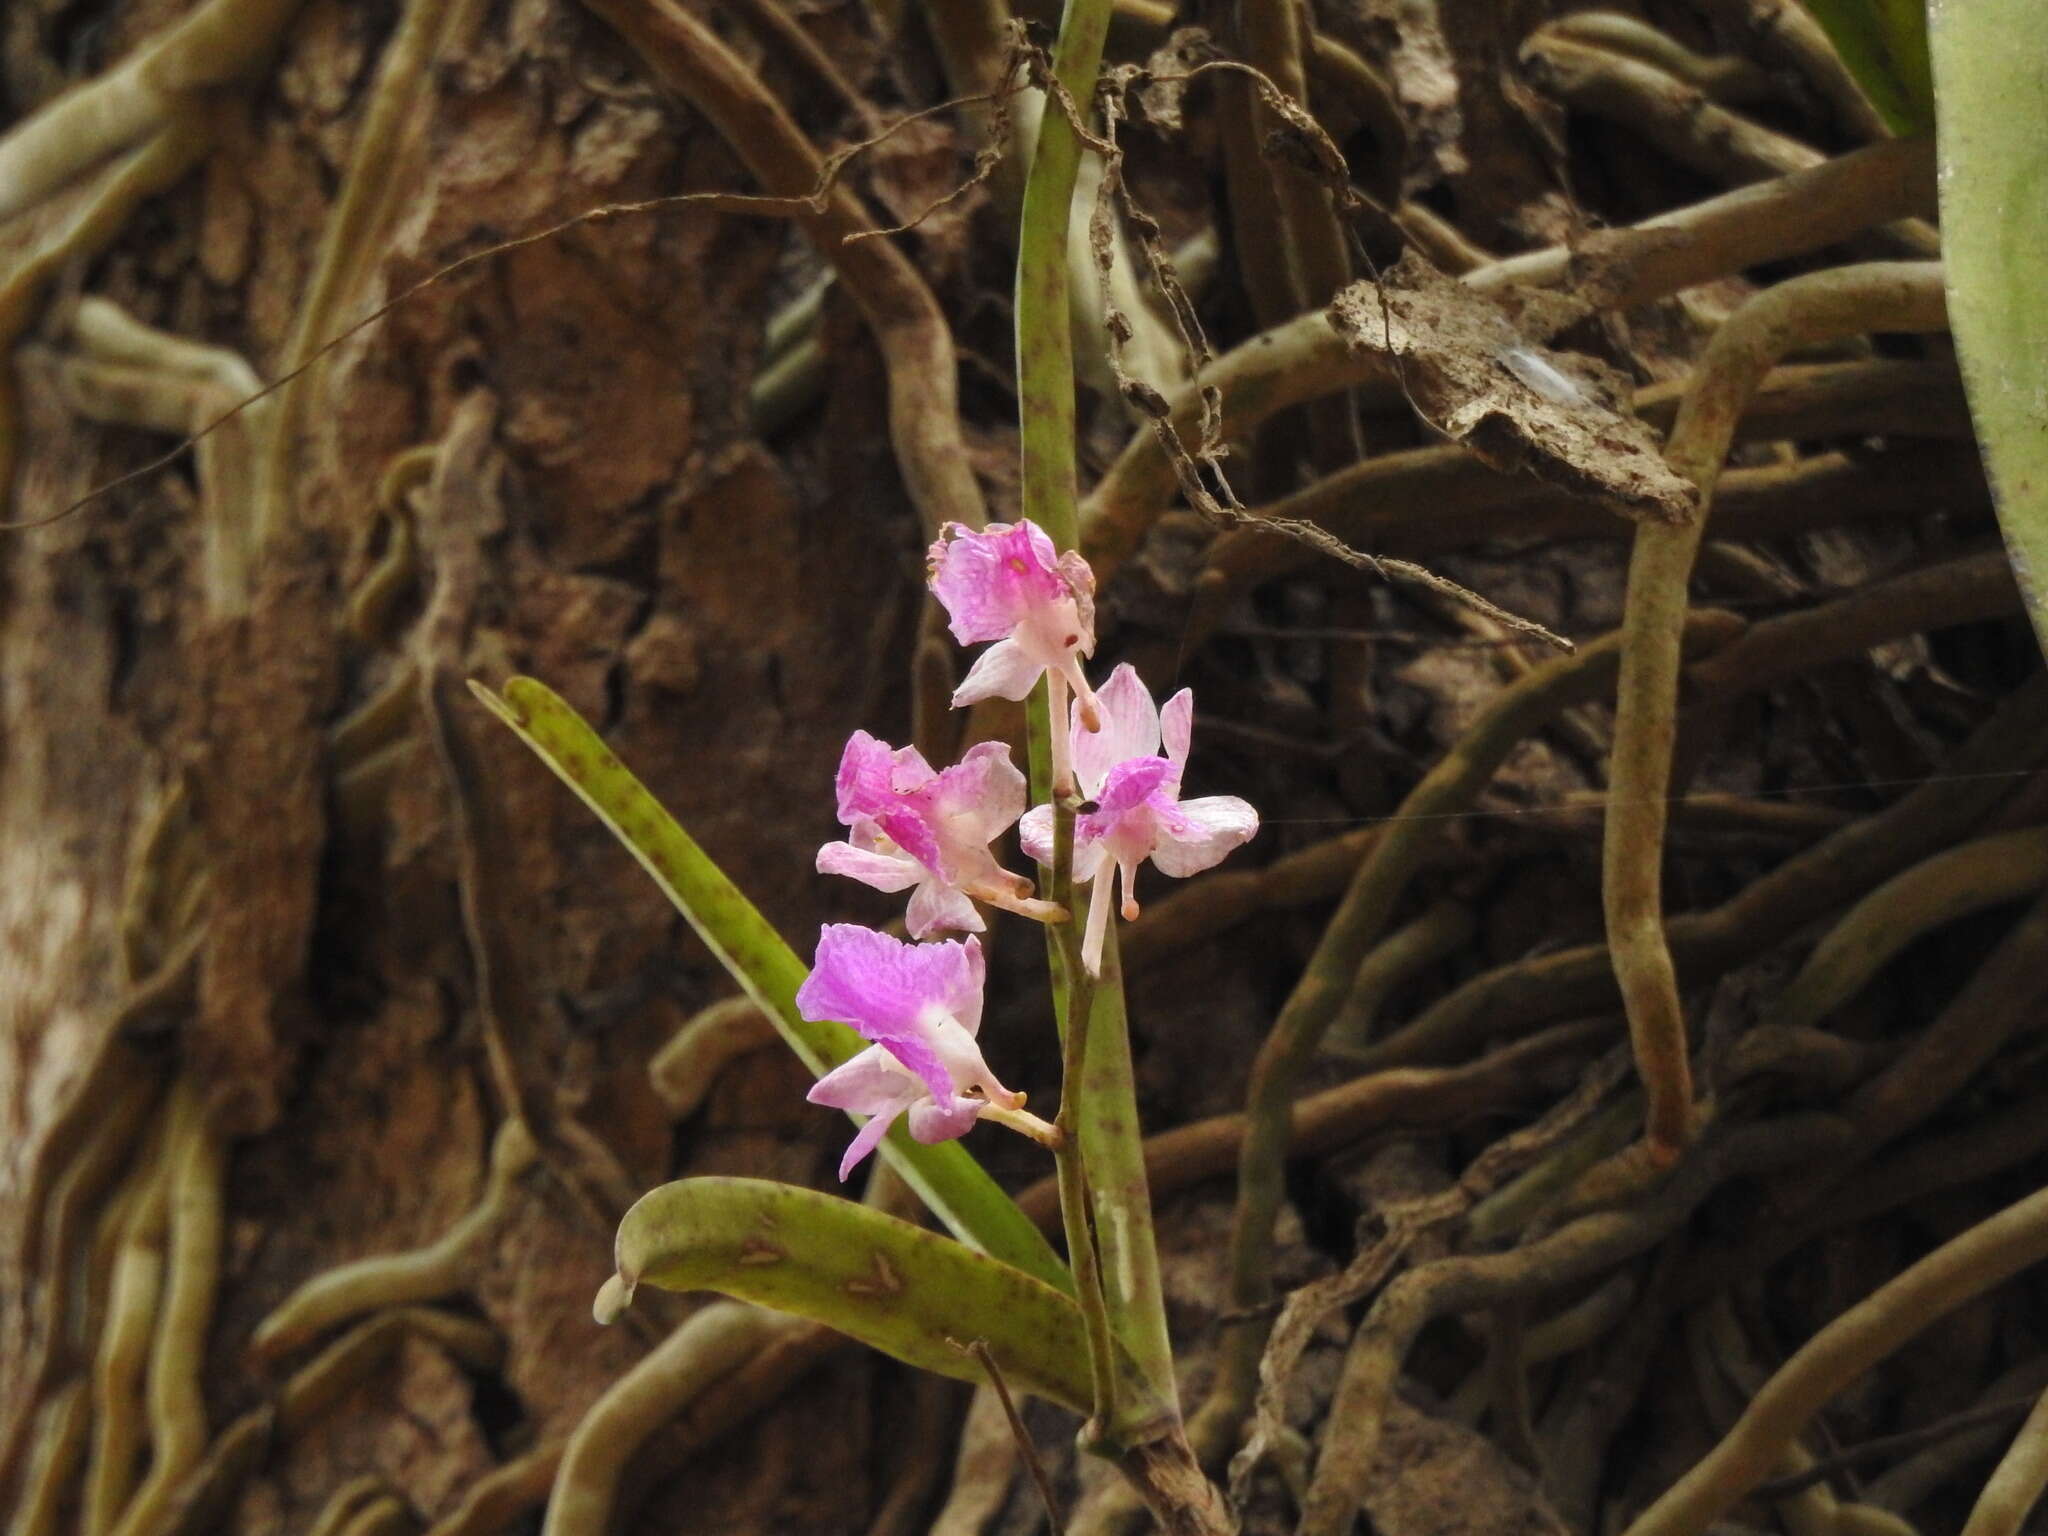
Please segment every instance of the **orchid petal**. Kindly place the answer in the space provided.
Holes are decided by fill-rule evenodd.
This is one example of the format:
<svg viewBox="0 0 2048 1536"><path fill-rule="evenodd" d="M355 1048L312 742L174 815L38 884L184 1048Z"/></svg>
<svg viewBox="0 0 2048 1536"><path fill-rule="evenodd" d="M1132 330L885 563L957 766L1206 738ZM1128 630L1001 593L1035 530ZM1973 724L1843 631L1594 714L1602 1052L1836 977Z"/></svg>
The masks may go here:
<svg viewBox="0 0 2048 1536"><path fill-rule="evenodd" d="M982 963L978 945L949 942L913 945L857 924L826 924L821 930L813 970L797 992L796 1003L804 1017L847 1023L872 1042L887 1044L922 1033L928 1008L956 1000L970 984L978 991Z"/></svg>
<svg viewBox="0 0 2048 1536"><path fill-rule="evenodd" d="M899 797L872 818L874 825L894 842L908 855L935 875L944 876L945 858L939 835L915 797Z"/></svg>
<svg viewBox="0 0 2048 1536"><path fill-rule="evenodd" d="M972 933L985 932L985 924L974 904L961 890L938 879L926 878L910 899L906 913L906 929L914 939L924 939L937 932L948 930Z"/></svg>
<svg viewBox="0 0 2048 1536"><path fill-rule="evenodd" d="M928 1037L934 1051L943 1064L956 1091L977 1092L995 1104L1013 1101L1015 1097L995 1076L982 1054L974 1033L958 1022L948 1020L936 1027Z"/></svg>
<svg viewBox="0 0 2048 1536"><path fill-rule="evenodd" d="M806 1098L812 1103L870 1116L842 1155L838 1176L843 1183L855 1166L877 1146L897 1116L924 1097L924 1085L904 1069L885 1048L875 1045L850 1058L814 1083Z"/></svg>
<svg viewBox="0 0 2048 1536"><path fill-rule="evenodd" d="M986 958L979 941L970 937L953 946L960 951L960 964L953 976L950 990L944 999L945 1010L970 1038L978 1034L982 1016L986 975Z"/></svg>
<svg viewBox="0 0 2048 1536"><path fill-rule="evenodd" d="M1032 608L1071 597L1067 578L1060 569L1056 548L1043 530L1027 520L1014 524L993 524L979 533L949 523L930 550L931 589L948 611L950 630L962 645L1005 637Z"/></svg>
<svg viewBox="0 0 2048 1536"><path fill-rule="evenodd" d="M1082 655L1092 655L1095 645L1095 606L1094 601L1095 581L1092 569L1078 551L1069 550L1060 555L1057 568L1075 603L1081 630L1081 642L1077 648Z"/></svg>
<svg viewBox="0 0 2048 1536"><path fill-rule="evenodd" d="M858 847L847 841L824 844L816 855L816 868L819 873L846 876L885 893L903 890L929 878L927 872L916 860L901 854L884 853Z"/></svg>
<svg viewBox="0 0 2048 1536"><path fill-rule="evenodd" d="M914 1032L884 1040L882 1044L904 1067L921 1081L931 1097L948 1101L957 1095L958 1087L940 1054L926 1033Z"/></svg>
<svg viewBox="0 0 2048 1536"><path fill-rule="evenodd" d="M1019 823L1019 839L1025 853L1041 865L1050 866L1053 859L1053 808L1048 804L1030 810ZM1090 817L1077 817L1073 855L1073 878L1080 883L1092 878L1101 861L1102 851L1096 834L1089 829Z"/></svg>
<svg viewBox="0 0 2048 1536"><path fill-rule="evenodd" d="M844 1184L854 1168L879 1145L898 1116L904 1109L922 1101L905 1101L883 1112L873 1115L861 1126L843 1154L838 1169L838 1179Z"/></svg>
<svg viewBox="0 0 2048 1536"><path fill-rule="evenodd" d="M1026 697L1044 671L1043 664L1030 656L1017 640L1006 638L991 647L978 658L952 696L951 703L955 708L991 697L1020 700Z"/></svg>
<svg viewBox="0 0 2048 1536"><path fill-rule="evenodd" d="M1024 814L1029 791L1025 778L1012 761L1007 744L986 741L974 747L957 763L940 774L931 798L931 810L963 844L983 846L1009 828Z"/></svg>
<svg viewBox="0 0 2048 1536"><path fill-rule="evenodd" d="M889 802L893 762L892 754L887 745L863 730L856 730L846 743L835 779L839 821L850 826L855 817L863 814L872 815L876 808Z"/></svg>
<svg viewBox="0 0 2048 1536"><path fill-rule="evenodd" d="M809 1103L869 1115L896 1112L923 1093L922 1084L902 1066L884 1046L874 1045L862 1050L815 1081L806 1096Z"/></svg>
<svg viewBox="0 0 2048 1536"><path fill-rule="evenodd" d="M897 796L912 794L930 785L939 777L914 745L908 745L894 751L890 759L889 787Z"/></svg>
<svg viewBox="0 0 2048 1536"><path fill-rule="evenodd" d="M921 1143L932 1144L957 1138L973 1127L985 1106L981 1101L965 1098L955 1098L944 1104L932 1099L921 1099L910 1107L909 1123L911 1135Z"/></svg>
<svg viewBox="0 0 2048 1536"><path fill-rule="evenodd" d="M1150 695L1134 668L1123 662L1097 692L1102 728L1091 733L1082 726L1078 701L1073 709L1070 725L1074 770L1083 794L1096 799L1110 770L1122 761L1155 755L1160 746L1159 717Z"/></svg>
<svg viewBox="0 0 2048 1536"><path fill-rule="evenodd" d="M1100 841L1093 839L1084 839L1077 826L1076 842L1073 858L1073 878L1076 883L1092 880L1098 873L1105 857L1105 851Z"/></svg>
<svg viewBox="0 0 2048 1536"><path fill-rule="evenodd" d="M1169 806L1178 788L1179 772L1176 766L1163 757L1145 756L1122 759L1109 770L1096 794L1097 811L1088 815L1091 821L1125 815L1158 796L1163 796Z"/></svg>
<svg viewBox="0 0 2048 1536"><path fill-rule="evenodd" d="M1054 852L1054 809L1049 803L1032 808L1026 812L1018 824L1019 842L1025 854L1039 864L1048 866L1052 863Z"/></svg>
<svg viewBox="0 0 2048 1536"><path fill-rule="evenodd" d="M1182 802L1173 807L1172 817L1164 818L1160 837L1152 855L1154 864L1166 875L1183 878L1211 867L1255 835L1260 824L1257 812L1247 801L1235 796L1212 796Z"/></svg>
<svg viewBox="0 0 2048 1536"><path fill-rule="evenodd" d="M956 640L963 645L999 638L1008 633L1014 619L1003 599L997 572L1001 557L986 536L957 523L948 523L929 549L930 587L949 614L949 626Z"/></svg>
<svg viewBox="0 0 2048 1536"><path fill-rule="evenodd" d="M1165 757L1177 766L1184 767L1190 752L1193 715L1192 693L1190 689L1183 688L1169 699L1160 711L1160 727Z"/></svg>

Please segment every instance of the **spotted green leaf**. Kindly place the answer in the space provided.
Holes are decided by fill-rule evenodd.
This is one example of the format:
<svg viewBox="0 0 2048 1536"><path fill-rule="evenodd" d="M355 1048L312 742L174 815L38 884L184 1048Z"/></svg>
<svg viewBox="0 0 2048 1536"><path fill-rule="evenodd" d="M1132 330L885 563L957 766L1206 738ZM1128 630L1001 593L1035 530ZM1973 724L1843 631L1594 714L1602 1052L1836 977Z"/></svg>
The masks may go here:
<svg viewBox="0 0 2048 1536"><path fill-rule="evenodd" d="M968 1347L984 1343L1007 1384L1087 1414L1091 1389L1081 1312L1067 1296L1020 1270L909 1223L832 1195L764 1180L707 1176L664 1185L643 1196L625 1215L616 1238L617 1277L599 1294L598 1315L607 1321L641 1283L679 1292L709 1290L820 1322L911 1365L959 1379L982 1382L987 1372Z"/></svg>

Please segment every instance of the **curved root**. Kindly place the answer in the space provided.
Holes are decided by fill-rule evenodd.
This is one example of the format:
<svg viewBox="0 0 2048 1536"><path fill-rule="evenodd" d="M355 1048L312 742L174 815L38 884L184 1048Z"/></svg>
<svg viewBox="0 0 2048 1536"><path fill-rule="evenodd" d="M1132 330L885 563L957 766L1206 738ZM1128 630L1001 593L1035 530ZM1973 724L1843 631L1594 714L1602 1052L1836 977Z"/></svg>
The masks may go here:
<svg viewBox="0 0 2048 1536"><path fill-rule="evenodd" d="M118 1245L113 1256L106 1311L93 1377L93 1434L85 1482L82 1527L87 1536L106 1536L132 1495L143 1440L141 1386L163 1279L168 1167L160 1158L144 1169L120 1216Z"/></svg>
<svg viewBox="0 0 2048 1536"><path fill-rule="evenodd" d="M1939 330L1946 315L1940 268L1934 263L1872 263L1795 277L1754 297L1723 324L1695 372L1665 451L1670 466L1701 488L1699 515L1686 524L1639 523L1629 570L1602 883L1609 944L1647 1097L1646 1138L1653 1155L1672 1158L1691 1135L1693 1106L1686 1026L1662 915L1663 858L1675 728L1681 637L1688 619L1687 583L1736 421L1773 362L1798 346L1870 331Z"/></svg>
<svg viewBox="0 0 2048 1536"><path fill-rule="evenodd" d="M91 1402L87 1381L77 1378L48 1400L38 1417L33 1450L9 1536L55 1536L72 1480L85 1451L90 1428Z"/></svg>
<svg viewBox="0 0 2048 1536"><path fill-rule="evenodd" d="M1974 1226L1901 1273L1822 1329L1764 1384L1727 1437L1629 1527L1626 1536L1683 1536L1704 1529L1761 1481L1812 1416L1831 1396L1942 1316L2048 1256L2048 1192L2040 1192Z"/></svg>
<svg viewBox="0 0 2048 1536"><path fill-rule="evenodd" d="M306 1282L258 1325L249 1343L253 1357L267 1362L288 1354L335 1325L376 1309L436 1300L459 1291L468 1282L478 1247L501 1221L518 1181L537 1156L537 1149L522 1120L506 1119L494 1140L484 1195L477 1205L436 1241L415 1251L360 1260L335 1267Z"/></svg>
<svg viewBox="0 0 2048 1536"><path fill-rule="evenodd" d="M356 1513L366 1505L382 1496L385 1488L384 1479L374 1474L364 1474L344 1482L330 1494L310 1528L307 1536L339 1536Z"/></svg>
<svg viewBox="0 0 2048 1536"><path fill-rule="evenodd" d="M558 1437L483 1476L468 1488L456 1509L430 1527L425 1536L493 1536L513 1525L521 1515L545 1501L556 1476L567 1441Z"/></svg>
<svg viewBox="0 0 2048 1536"><path fill-rule="evenodd" d="M1761 1172L1817 1156L1844 1143L1847 1128L1831 1116L1807 1115L1749 1126L1703 1142L1646 1201L1630 1209L1590 1213L1540 1239L1504 1253L1460 1256L1436 1261L1401 1275L1382 1291L1353 1338L1303 1512L1300 1536L1337 1536L1350 1529L1374 1461L1396 1379L1418 1333L1433 1319L1557 1290L1621 1263L1662 1241L1712 1190L1731 1177Z"/></svg>
<svg viewBox="0 0 2048 1536"><path fill-rule="evenodd" d="M275 1430L280 1437L292 1439L344 1394L370 1377L410 1335L437 1345L472 1370L495 1370L502 1360L503 1339L491 1325L428 1307L402 1307L389 1310L343 1335L288 1379L276 1397Z"/></svg>
<svg viewBox="0 0 2048 1536"><path fill-rule="evenodd" d="M1453 748L1409 794L1374 843L1275 1024L1253 1067L1231 1240L1231 1306L1250 1316L1228 1327L1218 1377L1198 1423L1218 1439L1235 1433L1257 1390L1259 1360L1270 1324L1272 1230L1283 1194L1284 1161L1294 1083L1342 1003L1364 947L1376 939L1413 874L1419 852L1442 833L1445 814L1465 809L1514 747L1564 709L1597 696L1626 660L1618 633L1583 647L1576 655L1548 662L1501 692ZM1688 637L1701 648L1726 642L1743 624L1731 615L1706 611L1692 618Z"/></svg>
<svg viewBox="0 0 2048 1536"><path fill-rule="evenodd" d="M782 1338L811 1326L802 1320L731 1301L718 1301L701 1308L605 1393L574 1429L565 1447L548 1506L543 1536L601 1536L610 1526L620 1479L634 1454L652 1433L684 1412L706 1389Z"/></svg>
<svg viewBox="0 0 2048 1536"><path fill-rule="evenodd" d="M142 1536L158 1523L184 1477L201 1460L207 1444L206 1407L201 1381L219 1274L224 1220L223 1192L224 1148L191 1084L182 1078L173 1090L167 1149L169 1261L148 1367L147 1402L151 1433L151 1458L148 1474L115 1528L119 1536Z"/></svg>
<svg viewBox="0 0 2048 1536"><path fill-rule="evenodd" d="M744 997L733 997L711 1004L690 1018L648 1063L649 1082L678 1121L695 1114L718 1077L731 1062L758 1049L780 1042L773 1024L757 1004Z"/></svg>
<svg viewBox="0 0 2048 1536"><path fill-rule="evenodd" d="M1778 1000L1769 1022L1784 1029L1816 1025L1865 986L1891 958L1927 932L1974 912L2017 900L2048 882L2048 826L1994 835L1935 855L1882 885L1849 910L1824 937Z"/></svg>

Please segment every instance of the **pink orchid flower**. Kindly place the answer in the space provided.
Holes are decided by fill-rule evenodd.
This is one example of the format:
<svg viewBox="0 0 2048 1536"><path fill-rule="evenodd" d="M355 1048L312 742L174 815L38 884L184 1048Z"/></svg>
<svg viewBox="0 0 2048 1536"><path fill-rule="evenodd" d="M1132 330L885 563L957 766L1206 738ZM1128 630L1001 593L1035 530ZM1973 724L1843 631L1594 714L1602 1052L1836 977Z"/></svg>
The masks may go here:
<svg viewBox="0 0 2048 1536"><path fill-rule="evenodd" d="M921 1142L934 1143L960 1137L987 1111L1021 1111L1025 1097L1004 1087L985 1063L976 1040L982 1013L985 962L977 939L912 945L855 924L823 926L812 971L795 997L803 1018L843 1022L874 1043L819 1079L807 1095L810 1102L870 1116L847 1149L838 1168L841 1181L876 1147L897 1117L908 1110L911 1135Z"/></svg>
<svg viewBox="0 0 2048 1536"><path fill-rule="evenodd" d="M1097 704L1079 663L1094 651L1094 578L1087 563L1077 552L1058 553L1050 537L1033 522L1022 520L1014 524L992 524L979 533L957 523L947 524L929 551L931 587L950 615L950 629L959 643L997 642L976 661L951 698L955 708L990 697L1023 700L1042 674L1051 677L1054 719L1062 712L1065 689L1071 688L1090 731L1097 727Z"/></svg>
<svg viewBox="0 0 2048 1536"><path fill-rule="evenodd" d="M1211 796L1183 802L1179 798L1181 778L1191 744L1192 692L1183 688L1159 710L1133 667L1122 663L1098 693L1103 725L1097 733L1085 730L1077 712L1070 723L1073 769L1084 803L1075 820L1073 878L1093 883L1082 956L1091 974L1098 974L1111 901L1110 870L1121 872L1123 916L1129 921L1140 911L1132 889L1137 867L1148 858L1166 875L1182 878L1211 867L1258 832L1258 813L1237 796ZM1019 827L1025 851L1044 865L1052 862L1053 808L1045 804L1028 811Z"/></svg>
<svg viewBox="0 0 2048 1536"><path fill-rule="evenodd" d="M919 940L943 929L980 933L985 927L971 896L1041 920L1061 913L1053 903L1031 900L1032 882L999 867L987 845L1020 819L1026 804L1026 782L1001 743L982 743L944 772L934 772L915 747L893 749L864 731L856 731L847 743L836 778L838 817L850 829L847 840L822 846L815 861L819 872L846 876L886 892L915 887L905 919L909 933Z"/></svg>

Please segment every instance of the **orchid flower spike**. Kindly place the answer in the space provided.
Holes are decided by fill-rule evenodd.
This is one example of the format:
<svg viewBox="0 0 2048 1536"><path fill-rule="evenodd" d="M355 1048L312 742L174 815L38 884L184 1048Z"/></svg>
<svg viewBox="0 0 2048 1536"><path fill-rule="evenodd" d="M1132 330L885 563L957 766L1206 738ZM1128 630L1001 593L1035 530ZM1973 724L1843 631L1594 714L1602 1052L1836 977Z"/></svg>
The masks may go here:
<svg viewBox="0 0 2048 1536"><path fill-rule="evenodd" d="M850 830L847 840L821 846L815 859L818 872L846 876L887 892L914 887L905 923L912 938L923 939L943 929L980 933L985 926L971 896L1042 921L1065 917L1058 904L1032 899L1032 882L999 866L987 845L1019 820L1027 800L1026 782L1001 743L982 743L944 772L934 772L914 746L894 750L864 731L856 731L846 744L836 779L838 818Z"/></svg>
<svg viewBox="0 0 2048 1536"><path fill-rule="evenodd" d="M1029 519L1012 524L992 524L978 533L956 522L945 525L929 552L931 588L949 613L951 633L962 644L996 641L974 664L951 698L955 708L990 697L1024 700L1041 675L1051 675L1056 719L1063 689L1070 687L1089 731L1099 726L1097 702L1079 663L1094 650L1094 575L1078 552L1058 553L1050 537Z"/></svg>
<svg viewBox="0 0 2048 1536"><path fill-rule="evenodd" d="M1249 803L1234 795L1179 800L1180 784L1191 742L1192 693L1183 688L1159 710L1135 670L1128 663L1119 665L1098 694L1104 724L1098 733L1084 730L1077 712L1070 724L1073 767L1084 802L1075 820L1073 866L1074 882L1093 881L1082 957L1090 973L1098 975L1111 898L1110 871L1121 872L1123 916L1129 921L1140 913L1132 888L1137 867L1148 858L1167 876L1186 877L1211 867L1258 832L1258 814ZM1053 854L1053 807L1047 804L1028 811L1019 827L1024 851L1045 864Z"/></svg>
<svg viewBox="0 0 2048 1536"><path fill-rule="evenodd" d="M982 1014L985 962L977 939L913 945L855 924L823 926L812 971L795 996L804 1019L847 1023L873 1044L819 1079L808 1093L809 1102L869 1116L841 1158L840 1180L877 1146L897 1117L908 1110L911 1134L921 1143L936 1143L962 1136L984 1113L1032 1134L1056 1134L1042 1120L1022 1112L1026 1096L1003 1087L985 1062L976 1040Z"/></svg>

